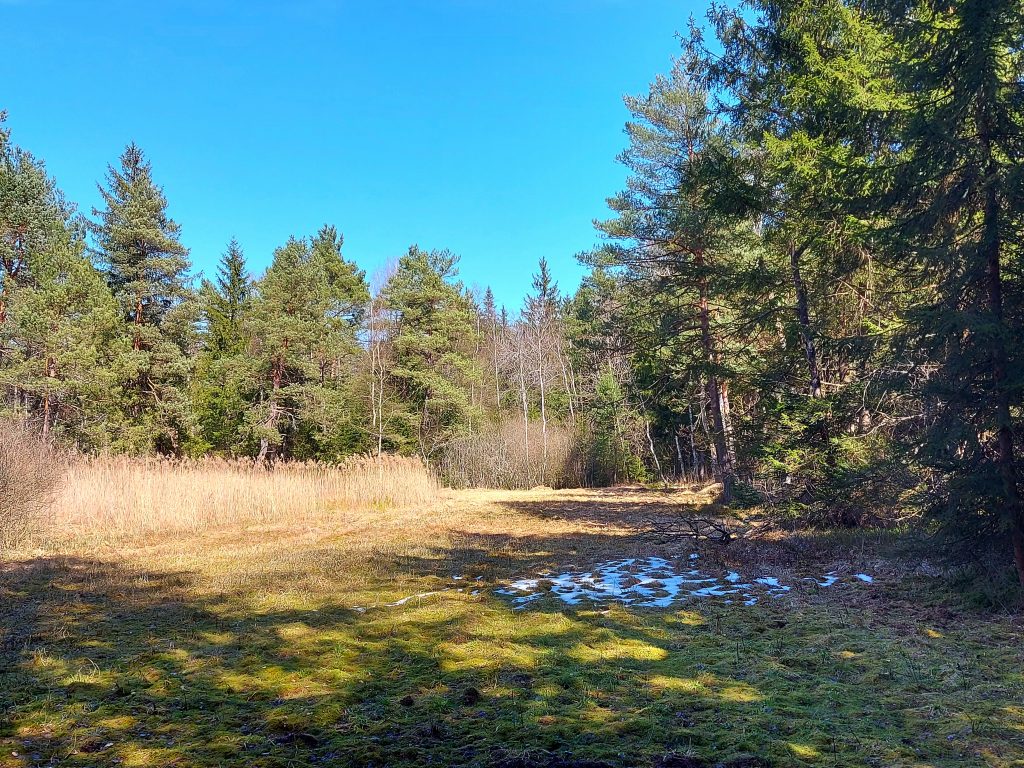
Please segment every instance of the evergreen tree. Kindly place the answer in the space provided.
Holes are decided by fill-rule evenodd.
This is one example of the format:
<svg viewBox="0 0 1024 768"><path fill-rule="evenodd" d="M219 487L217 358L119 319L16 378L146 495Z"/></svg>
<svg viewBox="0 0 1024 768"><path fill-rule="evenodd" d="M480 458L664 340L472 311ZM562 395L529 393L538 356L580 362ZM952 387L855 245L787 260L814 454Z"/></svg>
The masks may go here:
<svg viewBox="0 0 1024 768"><path fill-rule="evenodd" d="M932 289L907 312L903 349L914 362L911 381L925 403L920 458L933 472L930 510L953 534L973 541L985 536L1003 541L1012 550L1019 579L1024 586L1024 504L1022 500L1020 431L1024 392L1024 289L1022 282L1022 234L1024 230L1024 63L1024 8L1017 0L965 0L959 3L883 3L883 21L894 26L903 45L903 62L896 72L910 106L892 115L891 142L901 150L896 162L879 162L863 177L875 212L884 217L880 243L889 258L919 284Z"/></svg>
<svg viewBox="0 0 1024 768"><path fill-rule="evenodd" d="M455 279L457 257L447 251L425 251L414 245L399 261L397 269L381 292L384 305L394 316L393 346L394 366L391 374L405 408L402 418L403 444L395 446L405 451L413 447L428 461L452 439L466 431L474 418L480 418L470 398L470 383L480 380L480 371L473 354L475 329L473 319L473 308Z"/></svg>
<svg viewBox="0 0 1024 768"><path fill-rule="evenodd" d="M533 295L527 298L526 314L532 318L536 318L537 322L546 322L554 317L559 307L559 295L557 283L552 278L546 257L540 257L538 264L538 270L532 277Z"/></svg>
<svg viewBox="0 0 1024 768"><path fill-rule="evenodd" d="M736 473L729 384L735 379L735 361L725 346L731 309L736 303L731 287L750 247L751 233L740 215L723 203L722 181L732 175L720 172L720 165L735 155L727 127L713 114L707 90L697 76L704 62L689 54L677 60L670 75L657 77L646 96L626 98L635 120L626 125L631 144L620 158L631 172L627 190L608 201L616 216L598 226L613 242L592 258L592 262L624 271L630 281L643 282L656 310L671 305L678 311L658 324L659 335L640 347L657 349L667 340L688 352L671 367L673 386L679 389L701 388L710 414L716 473L723 485L723 501L731 499Z"/></svg>
<svg viewBox="0 0 1024 768"><path fill-rule="evenodd" d="M218 264L215 281L203 280L200 297L205 324L204 345L206 349L218 355L237 351L244 344L243 323L252 292L252 280L248 273L244 254L236 239L232 238Z"/></svg>
<svg viewBox="0 0 1024 768"><path fill-rule="evenodd" d="M874 459L887 453L880 417L895 401L878 371L890 365L889 343L904 292L877 290L880 282L894 287L902 282L899 273L882 265L865 236L865 228L845 210L847 168L881 153L882 114L899 105L898 91L885 71L895 46L882 28L859 9L838 0L757 0L738 10L718 8L711 14L723 53L705 52L708 76L742 144L736 169L743 177L723 186L744 192L733 198L756 224L763 259L748 291L762 315L760 352L748 365L748 379L756 383L759 407L746 416L743 459L777 473L822 515L853 522L860 512L844 502L852 485L890 473L891 467ZM771 343L773 325L783 344Z"/></svg>
<svg viewBox="0 0 1024 768"><path fill-rule="evenodd" d="M333 446L334 455L363 447L366 435L360 431L362 442L352 446L355 399L339 397L340 386L348 380L350 358L358 353L355 337L357 325L369 296L363 272L341 257L341 238L333 227L326 227L310 242L293 238L275 251L273 263L257 286L257 293L246 325L251 347L235 359L237 371L247 385L251 406L246 415L245 432L258 447L258 460L268 460L282 454L303 457L319 454L322 445ZM338 430L344 431L347 436L338 438Z"/></svg>
<svg viewBox="0 0 1024 768"><path fill-rule="evenodd" d="M127 427L117 441L122 448L133 451L183 452L194 428L187 391L196 339L197 308L188 280L188 250L179 242L180 227L168 216L166 196L153 180L151 167L136 144L130 144L121 156L118 167L109 166L106 187L99 187L105 207L93 211L97 219L90 227L94 243L93 254L101 266L121 312L131 351L119 363Z"/></svg>
<svg viewBox="0 0 1024 768"><path fill-rule="evenodd" d="M245 326L252 299L253 283L248 271L243 251L233 238L220 259L214 281L204 279L199 296L203 320L203 349L197 358L192 381L192 402L202 442L196 446L202 452L212 450L226 454L237 453L244 419L248 407L237 372L236 357L244 352L248 345Z"/></svg>
<svg viewBox="0 0 1024 768"><path fill-rule="evenodd" d="M68 206L41 163L28 153L12 145L8 133L0 128L0 381L5 397L5 407L34 419L44 438L58 435L92 448L107 443L112 384L108 363L116 345L116 314L112 297L100 277L85 256L81 233Z"/></svg>

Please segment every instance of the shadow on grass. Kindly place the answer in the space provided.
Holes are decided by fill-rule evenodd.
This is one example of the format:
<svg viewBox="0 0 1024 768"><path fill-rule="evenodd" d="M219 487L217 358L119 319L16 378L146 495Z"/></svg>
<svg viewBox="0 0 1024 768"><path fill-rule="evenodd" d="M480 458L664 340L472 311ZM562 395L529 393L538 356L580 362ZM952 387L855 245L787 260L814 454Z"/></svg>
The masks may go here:
<svg viewBox="0 0 1024 768"><path fill-rule="evenodd" d="M905 638L883 636L851 612L821 610L800 614L770 608L737 612L709 604L671 612L635 611L620 606L571 608L542 601L530 611L516 612L485 588L477 595L449 592L396 606L357 611L331 600L319 608L255 609L252 594L209 594L191 573L133 569L106 560L55 558L19 563L0 572L0 596L7 607L0 644L0 765L491 766L663 766L867 764L889 765L929 758L937 765L963 764L963 746L935 733L923 740L915 699L932 696L946 680L914 655L900 667L897 652ZM369 572L401 572L429 586L457 574L486 585L548 561L564 564L572 555L644 546L631 535L499 536L466 533L429 555L395 555ZM1014 735L1005 724L992 727L992 740ZM978 671L965 670L961 679L974 681Z"/></svg>

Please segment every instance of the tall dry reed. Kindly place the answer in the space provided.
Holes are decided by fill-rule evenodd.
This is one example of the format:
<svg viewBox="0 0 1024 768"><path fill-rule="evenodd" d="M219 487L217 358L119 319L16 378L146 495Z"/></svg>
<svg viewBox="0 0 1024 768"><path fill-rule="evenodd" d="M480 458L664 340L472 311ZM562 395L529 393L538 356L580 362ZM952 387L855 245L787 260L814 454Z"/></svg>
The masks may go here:
<svg viewBox="0 0 1024 768"><path fill-rule="evenodd" d="M24 423L10 419L0 419L0 550L16 547L29 537L52 500L59 477L59 457Z"/></svg>
<svg viewBox="0 0 1024 768"><path fill-rule="evenodd" d="M118 457L83 458L72 462L50 508L45 536L51 541L74 537L113 542L169 534L181 534L240 524L285 524L322 522L334 512L354 509L401 508L432 503L438 496L440 484L418 459L389 456L378 458L357 456L337 465L311 462L284 462L270 469L254 467L252 462L211 459L177 461Z"/></svg>

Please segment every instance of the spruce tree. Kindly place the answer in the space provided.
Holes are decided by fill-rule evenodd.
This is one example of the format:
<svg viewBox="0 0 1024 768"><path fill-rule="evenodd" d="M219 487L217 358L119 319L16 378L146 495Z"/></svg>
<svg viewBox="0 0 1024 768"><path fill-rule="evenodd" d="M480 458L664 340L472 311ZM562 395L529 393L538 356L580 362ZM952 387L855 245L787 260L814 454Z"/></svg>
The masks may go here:
<svg viewBox="0 0 1024 768"><path fill-rule="evenodd" d="M214 281L204 279L200 295L203 317L205 324L204 347L218 356L238 350L244 342L243 322L252 291L252 280L249 275L244 254L236 239L232 238L220 259Z"/></svg>
<svg viewBox="0 0 1024 768"><path fill-rule="evenodd" d="M203 280L199 298L202 315L202 351L197 358L192 380L192 402L201 439L200 450L231 454L238 452L245 413L249 409L242 390L235 358L245 352L248 342L245 325L251 305L253 289L244 254L238 242L233 237L218 264L215 280Z"/></svg>
<svg viewBox="0 0 1024 768"><path fill-rule="evenodd" d="M967 0L957 3L882 3L883 20L895 28L903 45L903 62L896 72L910 106L892 115L891 142L901 150L896 162L880 162L863 176L873 211L885 218L880 241L896 265L930 291L908 311L904 350L914 360L910 380L923 400L923 442L919 445L921 462L934 472L930 485L930 512L954 535L972 542L982 538L1000 540L1013 555L1018 577L1024 586L1024 504L1021 483L1021 416L1024 403L1024 287L1021 281L1024 222L1024 58L1024 8L1018 0Z"/></svg>
<svg viewBox="0 0 1024 768"><path fill-rule="evenodd" d="M748 422L747 455L775 472L821 515L853 522L861 512L842 502L851 485L891 474L889 466L876 460L886 452L885 432L873 429L879 413L891 412L897 399L877 371L891 365L888 343L904 293L879 289L878 285L899 286L900 273L884 267L865 236L865 227L845 210L847 168L881 153L882 114L900 105L898 92L886 70L895 48L884 28L860 10L838 0L756 0L740 10L716 8L711 15L723 52L704 51L708 78L741 143L735 169L742 177L722 186L742 193L732 197L756 224L763 260L748 289L762 313L761 333L777 328L785 344L779 350L768 344L748 365L749 378L756 383L761 406Z"/></svg>
<svg viewBox="0 0 1024 768"><path fill-rule="evenodd" d="M106 187L99 186L105 207L94 210L95 221L90 225L94 256L102 269L123 317L124 332L132 351L121 361L123 405L128 425L119 440L120 447L133 451L155 450L175 454L183 452L194 427L187 392L196 335L197 308L188 280L188 251L179 240L180 228L167 214L167 199L152 177L152 170L138 146L133 143L124 150L117 167L109 166Z"/></svg>

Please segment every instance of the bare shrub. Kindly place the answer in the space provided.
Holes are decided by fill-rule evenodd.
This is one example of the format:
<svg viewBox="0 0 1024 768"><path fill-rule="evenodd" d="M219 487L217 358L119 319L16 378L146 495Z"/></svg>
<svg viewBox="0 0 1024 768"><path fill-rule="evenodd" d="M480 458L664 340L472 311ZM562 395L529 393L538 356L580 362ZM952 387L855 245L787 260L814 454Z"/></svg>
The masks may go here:
<svg viewBox="0 0 1024 768"><path fill-rule="evenodd" d="M47 508L53 496L60 474L58 458L52 450L27 427L18 422L3 419L0 423L0 550L15 547L26 540Z"/></svg>
<svg viewBox="0 0 1024 768"><path fill-rule="evenodd" d="M435 502L441 485L416 457L354 457L340 464L312 462L281 462L268 469L244 460L204 459L200 460L136 459L124 457L81 458L70 465L67 478L53 503L50 524L56 538L64 531L70 537L112 543L168 534L194 533L220 526L256 524L313 525L329 520L332 514L342 510L403 508Z"/></svg>
<svg viewBox="0 0 1024 768"><path fill-rule="evenodd" d="M443 455L439 463L441 475L447 483L455 487L463 487L523 489L541 485L556 487L582 487L587 485L581 440L575 432L563 426L548 424L546 458L542 438L541 424L531 421L528 426L517 420L509 420L489 427L482 431L452 442Z"/></svg>

